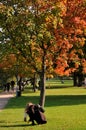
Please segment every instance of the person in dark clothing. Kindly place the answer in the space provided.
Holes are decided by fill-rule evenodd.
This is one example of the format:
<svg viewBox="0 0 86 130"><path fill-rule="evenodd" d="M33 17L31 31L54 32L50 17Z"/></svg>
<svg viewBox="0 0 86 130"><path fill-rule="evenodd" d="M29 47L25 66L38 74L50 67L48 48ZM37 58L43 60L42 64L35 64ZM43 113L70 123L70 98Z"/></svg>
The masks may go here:
<svg viewBox="0 0 86 130"><path fill-rule="evenodd" d="M38 124L43 124L47 123L45 115L43 114L44 112L43 108L38 105L34 105L34 109L35 113L34 114L34 118Z"/></svg>
<svg viewBox="0 0 86 130"><path fill-rule="evenodd" d="M28 120L31 121L33 126L35 124L33 118L34 120L34 112L33 107L34 109L34 104L30 102L29 104L28 102L25 109L24 118L25 123L27 120L26 119L27 115L28 115L30 119Z"/></svg>
<svg viewBox="0 0 86 130"><path fill-rule="evenodd" d="M9 81L6 85L6 86L8 93L10 89L10 85Z"/></svg>
<svg viewBox="0 0 86 130"><path fill-rule="evenodd" d="M11 81L10 85L11 83L11 87L12 91L14 91L14 87L15 83L14 81Z"/></svg>
<svg viewBox="0 0 86 130"><path fill-rule="evenodd" d="M31 103L28 103L25 110L25 114L26 112L27 114L28 115L30 119L28 120L32 122L32 125L35 125L34 121L36 121L38 125L39 124L43 124L47 123L46 118L44 114L44 110L40 105L36 105ZM24 121L26 121L26 115L24 118Z"/></svg>
<svg viewBox="0 0 86 130"><path fill-rule="evenodd" d="M6 84L2 85L4 86L4 91L8 90L7 89L7 88Z"/></svg>

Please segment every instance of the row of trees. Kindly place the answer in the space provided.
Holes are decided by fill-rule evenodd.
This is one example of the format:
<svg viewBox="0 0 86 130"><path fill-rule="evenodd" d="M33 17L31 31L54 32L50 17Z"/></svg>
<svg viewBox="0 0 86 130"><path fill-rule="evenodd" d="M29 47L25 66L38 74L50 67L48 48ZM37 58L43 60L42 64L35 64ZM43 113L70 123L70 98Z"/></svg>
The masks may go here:
<svg viewBox="0 0 86 130"><path fill-rule="evenodd" d="M40 105L44 106L45 100L45 86L46 76L57 74L62 76L64 75L68 75L72 73L76 73L80 71L80 73L86 73L86 53L85 55L86 49L86 12L85 14L86 6L86 0L47 0L49 1L43 0L6 0L2 1L2 0L0 2L0 51L1 49L0 56L1 58L0 69L4 71L8 68L12 71L11 74L15 74L15 66L18 65L18 73L20 77L25 76L29 76L36 75L40 77L41 88L40 93L40 102L39 100Z"/></svg>

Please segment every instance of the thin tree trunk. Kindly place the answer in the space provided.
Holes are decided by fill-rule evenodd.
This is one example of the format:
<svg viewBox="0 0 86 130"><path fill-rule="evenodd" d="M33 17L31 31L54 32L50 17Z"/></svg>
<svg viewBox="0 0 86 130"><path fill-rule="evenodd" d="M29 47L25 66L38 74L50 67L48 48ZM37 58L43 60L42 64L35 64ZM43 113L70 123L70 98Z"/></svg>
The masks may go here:
<svg viewBox="0 0 86 130"><path fill-rule="evenodd" d="M22 77L20 77L20 80L18 82L20 93L21 91L22 81Z"/></svg>
<svg viewBox="0 0 86 130"><path fill-rule="evenodd" d="M46 69L45 60L45 56L43 57L42 66L42 71L40 75L40 99L39 104L43 107L44 107L45 101L45 89L46 75Z"/></svg>
<svg viewBox="0 0 86 130"><path fill-rule="evenodd" d="M36 92L36 74L34 74L33 83L33 91Z"/></svg>
<svg viewBox="0 0 86 130"><path fill-rule="evenodd" d="M45 101L45 82L46 78L45 77L45 73L42 73L41 77L40 78L40 83L41 81L40 85L41 83L40 90L40 101L39 102L40 106L44 107Z"/></svg>

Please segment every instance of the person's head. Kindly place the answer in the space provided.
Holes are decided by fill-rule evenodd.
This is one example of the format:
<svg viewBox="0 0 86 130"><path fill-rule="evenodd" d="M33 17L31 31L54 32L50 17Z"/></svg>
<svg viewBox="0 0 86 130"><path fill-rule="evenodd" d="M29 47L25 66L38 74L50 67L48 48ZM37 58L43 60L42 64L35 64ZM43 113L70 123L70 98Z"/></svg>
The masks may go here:
<svg viewBox="0 0 86 130"><path fill-rule="evenodd" d="M25 110L27 113L27 109L28 110L31 105L32 107L33 103L31 102L27 103L26 106Z"/></svg>

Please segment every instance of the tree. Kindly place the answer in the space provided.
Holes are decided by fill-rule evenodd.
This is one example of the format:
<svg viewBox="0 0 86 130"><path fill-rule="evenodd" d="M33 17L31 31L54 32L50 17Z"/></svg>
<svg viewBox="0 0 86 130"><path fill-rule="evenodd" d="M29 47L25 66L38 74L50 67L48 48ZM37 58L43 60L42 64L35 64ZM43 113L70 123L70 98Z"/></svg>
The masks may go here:
<svg viewBox="0 0 86 130"><path fill-rule="evenodd" d="M75 68L74 75L74 86L81 86L82 84L82 82L84 78L84 74L86 73L85 68L85 66L84 66L86 62L86 55L84 49L85 51L85 45L86 47L85 43L86 37L85 39L86 35L86 22L85 18L86 20L86 14L85 16L84 12L86 9L86 1L85 1L79 0L81 1L73 1L73 2L72 4L69 0L67 3L69 8L68 7L68 12L66 18L70 19L71 22L67 24L69 25L67 27L69 26L70 28L68 32L71 31L69 32L73 32L69 34L70 39L71 37L71 41L73 44L73 46L71 50L70 51L70 55L68 56L73 55L75 56L72 56L71 60L69 56L69 67ZM71 13L69 12L72 12L72 15L70 15Z"/></svg>
<svg viewBox="0 0 86 130"><path fill-rule="evenodd" d="M83 47L82 46L82 50L83 56L80 52L78 55L80 59L80 63L79 66L76 71L75 70L73 77L74 75L74 86L82 86L83 85L84 77L85 79L86 69L86 52L85 54L86 50L86 40L85 43Z"/></svg>
<svg viewBox="0 0 86 130"><path fill-rule="evenodd" d="M78 2L75 0L72 1L68 0L67 1L61 0L48 0L50 1L43 0L45 1L39 0L26 0L22 1L9 1L1 2L0 9L1 13L0 14L1 19L0 20L0 24L2 29L2 33L4 41L4 43L9 43L11 48L12 48L16 49L26 62L31 68L34 72L34 73L38 73L40 76L41 85L40 96L40 100L39 102L41 106L44 106L45 100L45 89L46 73L51 73L55 72L58 74L63 75L67 75L70 73L75 71L75 68L73 67L70 68L69 65L72 61L78 65L79 63L79 58L77 54L77 51L78 53L82 44L83 47L82 42L84 45L84 41L83 37L77 37L79 36L77 35L82 36L82 33L84 33L86 28L85 24L86 22L85 21L86 15L83 15L83 11L84 12L86 8L85 4L85 0L78 0ZM76 13L75 9L77 9Z"/></svg>
<svg viewBox="0 0 86 130"><path fill-rule="evenodd" d="M33 66L34 72L35 70L38 74L39 73L41 81L41 96L40 105L44 105L45 95L45 74L46 65L45 67L46 59L47 53L46 55L47 50L51 45L52 47L52 43L50 43L51 38L51 34L49 32L46 28L45 20L46 18L46 10L43 15L44 8L43 11L42 11L42 7L45 8L43 6L39 7L41 11L41 12L38 12L38 7L36 7L40 4L38 2L37 5L35 1L29 2L27 4L26 0L24 4L23 2L17 3L7 3L3 5L0 5L4 7L3 13L3 17L1 14L2 20L5 20L6 20L6 24L5 22L4 25L2 21L1 22L3 33L5 32L5 35L3 36L8 36L9 38L9 42L12 46L13 47L17 48L17 49L21 55L25 58L29 65ZM46 41L47 39L47 41L49 45L47 45ZM22 5L24 5L25 3L26 7ZM42 4L43 4L42 0L41 3ZM46 4L46 8L47 10L47 6ZM48 11L47 11L48 13L50 12ZM27 18L29 17L30 19ZM7 41L6 39L5 41ZM40 61L40 65L39 63ZM26 10L27 9L29 10Z"/></svg>

